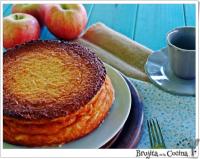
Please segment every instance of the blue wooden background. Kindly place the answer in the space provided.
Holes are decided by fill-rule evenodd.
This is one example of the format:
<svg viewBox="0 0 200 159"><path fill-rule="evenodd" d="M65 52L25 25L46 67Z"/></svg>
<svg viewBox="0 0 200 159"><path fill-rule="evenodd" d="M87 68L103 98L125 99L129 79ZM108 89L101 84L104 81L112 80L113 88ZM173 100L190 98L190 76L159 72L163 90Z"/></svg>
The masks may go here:
<svg viewBox="0 0 200 159"><path fill-rule="evenodd" d="M158 50L166 45L166 33L170 30L176 27L181 26L195 26L195 4L83 4L86 8L88 15L88 21L87 28L92 24L100 21L104 23L113 29L144 45L154 50ZM45 39L56 38L50 33L49 33L47 28L43 28L41 35L41 39ZM3 7L3 16L6 16L10 14L12 5L10 4L5 4Z"/></svg>

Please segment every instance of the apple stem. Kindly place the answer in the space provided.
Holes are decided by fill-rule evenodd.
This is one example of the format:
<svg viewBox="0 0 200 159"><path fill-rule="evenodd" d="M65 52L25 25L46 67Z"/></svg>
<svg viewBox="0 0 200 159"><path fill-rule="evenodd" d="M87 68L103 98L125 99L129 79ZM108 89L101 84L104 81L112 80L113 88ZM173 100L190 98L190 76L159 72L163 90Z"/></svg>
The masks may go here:
<svg viewBox="0 0 200 159"><path fill-rule="evenodd" d="M14 15L14 17L16 20L20 20L24 18L23 17L22 15L16 15L18 14Z"/></svg>
<svg viewBox="0 0 200 159"><path fill-rule="evenodd" d="M70 9L65 5L67 4L61 4L61 8L65 10Z"/></svg>

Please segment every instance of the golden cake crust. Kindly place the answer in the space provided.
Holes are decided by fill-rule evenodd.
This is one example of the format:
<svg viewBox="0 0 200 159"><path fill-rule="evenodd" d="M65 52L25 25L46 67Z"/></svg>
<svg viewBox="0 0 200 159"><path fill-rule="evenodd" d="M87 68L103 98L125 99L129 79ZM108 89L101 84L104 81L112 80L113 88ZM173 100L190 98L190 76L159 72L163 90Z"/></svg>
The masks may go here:
<svg viewBox="0 0 200 159"><path fill-rule="evenodd" d="M66 116L70 114L74 113L83 107L95 96L102 86L105 81L106 73L103 63L88 49L74 42L52 41L48 41L36 40L16 47L8 50L4 53L3 60L3 67L4 71L3 80L3 111L4 117L9 117L17 119L35 120L40 119L40 121L44 121L47 119L52 119Z"/></svg>
<svg viewBox="0 0 200 159"><path fill-rule="evenodd" d="M18 119L10 117L4 116L4 125L3 132L4 140L10 143L19 145L34 146L47 146L58 145L66 143L84 136L92 131L97 128L106 116L110 109L114 100L114 90L112 86L111 81L107 75L105 81L100 89L95 96L91 99L89 103L82 107L77 111L66 116L53 119L43 120L34 120Z"/></svg>

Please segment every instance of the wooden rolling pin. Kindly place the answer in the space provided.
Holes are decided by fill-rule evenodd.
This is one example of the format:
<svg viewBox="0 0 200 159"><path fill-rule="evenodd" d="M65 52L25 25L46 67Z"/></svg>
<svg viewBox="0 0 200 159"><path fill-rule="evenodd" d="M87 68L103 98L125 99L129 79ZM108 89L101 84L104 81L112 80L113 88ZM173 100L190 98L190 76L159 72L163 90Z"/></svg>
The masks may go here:
<svg viewBox="0 0 200 159"><path fill-rule="evenodd" d="M145 73L132 66L128 64L124 61L103 49L83 39L78 39L80 40L76 40L84 46L90 48L93 52L97 53L96 54L100 59L106 63L107 63L114 67L123 73L127 76L135 78L140 80L147 81L148 81L148 79Z"/></svg>
<svg viewBox="0 0 200 159"><path fill-rule="evenodd" d="M105 25L101 23L98 23L93 25L83 34L81 39L79 39L80 42L88 47L92 48L101 59L105 62L111 65L116 68L122 72L126 75L134 78L146 81L148 81L148 79L144 71L144 66L146 62L147 58L152 52L153 51L149 49L132 40L125 36L111 29Z"/></svg>

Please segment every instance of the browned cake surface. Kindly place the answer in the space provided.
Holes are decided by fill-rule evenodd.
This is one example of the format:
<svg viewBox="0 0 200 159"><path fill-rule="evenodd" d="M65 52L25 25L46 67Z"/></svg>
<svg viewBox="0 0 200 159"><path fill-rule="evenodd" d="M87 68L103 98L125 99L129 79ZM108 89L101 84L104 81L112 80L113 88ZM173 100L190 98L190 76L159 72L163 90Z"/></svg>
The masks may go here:
<svg viewBox="0 0 200 159"><path fill-rule="evenodd" d="M5 116L4 117L4 125L3 130L4 140L10 143L15 144L30 146L45 146L60 145L79 138L86 135L99 126L99 125L106 116L113 102L114 98L114 91L110 80L107 75L105 82L95 96L91 99L89 103L82 107L77 111L71 114L66 116L48 120L32 120L32 121L24 119L17 119Z"/></svg>
<svg viewBox="0 0 200 159"><path fill-rule="evenodd" d="M73 113L77 111L82 107L83 107L95 96L102 86L105 80L106 74L105 68L101 61L88 49L76 43L67 43L56 41L43 41L37 40L17 47L9 50L4 54L3 65L4 72L3 79L3 110L4 116L19 119L37 120L37 119L41 120L52 119L65 116Z"/></svg>

